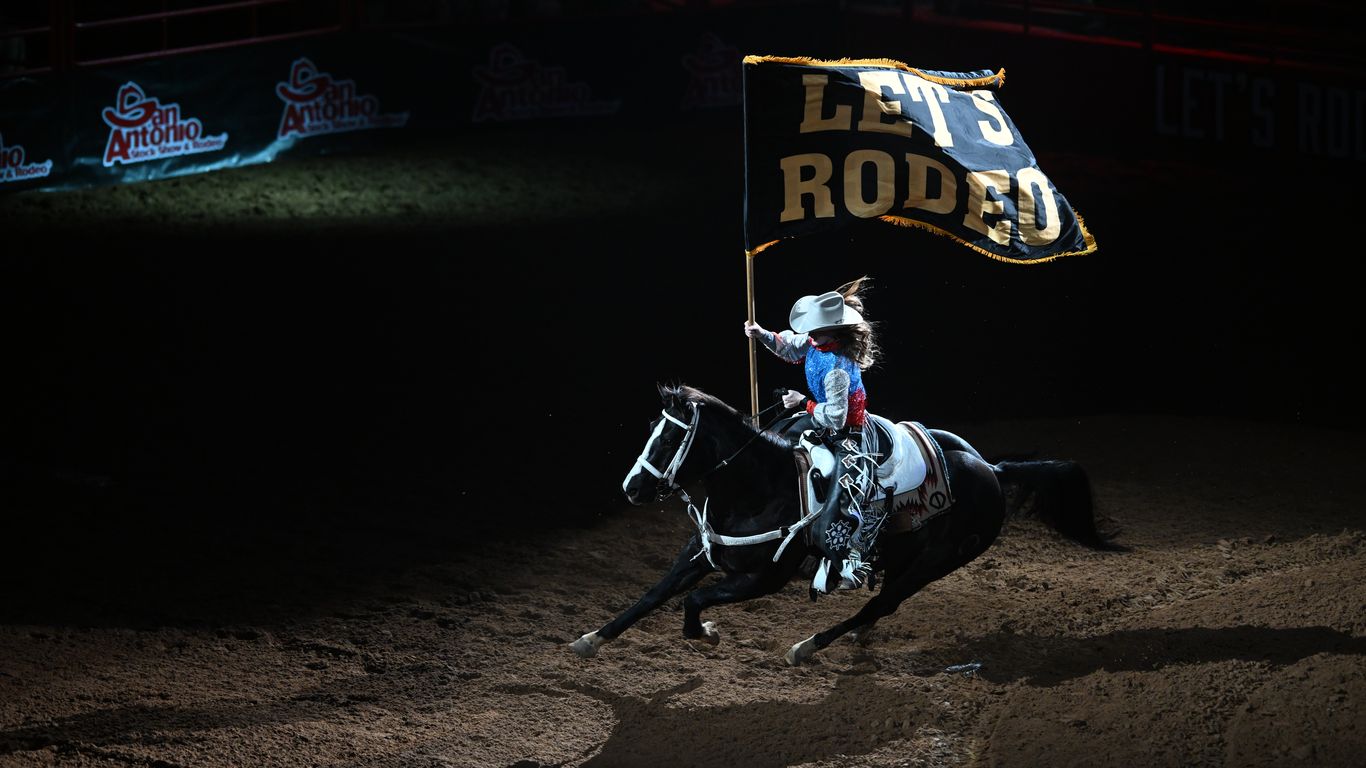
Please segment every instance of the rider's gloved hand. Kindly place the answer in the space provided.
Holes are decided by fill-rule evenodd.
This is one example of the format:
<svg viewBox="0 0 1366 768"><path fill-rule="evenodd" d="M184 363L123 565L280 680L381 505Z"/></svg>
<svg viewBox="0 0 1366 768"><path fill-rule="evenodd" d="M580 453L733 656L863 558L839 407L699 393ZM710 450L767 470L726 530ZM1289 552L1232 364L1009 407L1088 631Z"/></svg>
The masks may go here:
<svg viewBox="0 0 1366 768"><path fill-rule="evenodd" d="M799 392L790 389L782 397L782 402L785 408L794 408L805 403L806 396Z"/></svg>
<svg viewBox="0 0 1366 768"><path fill-rule="evenodd" d="M746 320L744 324L744 331L746 336L750 338L760 338L768 332L758 324L748 320Z"/></svg>

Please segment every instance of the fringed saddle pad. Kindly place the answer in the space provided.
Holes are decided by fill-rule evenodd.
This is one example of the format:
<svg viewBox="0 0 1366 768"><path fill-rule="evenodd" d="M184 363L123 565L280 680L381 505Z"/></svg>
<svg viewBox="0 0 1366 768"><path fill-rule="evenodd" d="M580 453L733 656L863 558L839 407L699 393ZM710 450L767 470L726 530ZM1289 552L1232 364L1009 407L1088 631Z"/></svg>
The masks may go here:
<svg viewBox="0 0 1366 768"><path fill-rule="evenodd" d="M949 509L953 503L946 461L941 447L919 422L894 422L869 413L870 420L881 434L875 445L865 445L865 450L886 456L877 471L877 486L891 491L890 513L882 524L882 529L898 533L918 530L929 520ZM811 495L815 492L810 475L813 465L820 463L827 474L833 471L833 456L826 448L818 447L816 457L800 440L793 453L797 466L798 495L802 520L807 517L814 505ZM808 540L819 533L813 525L807 532ZM869 437L872 430L865 430L865 438Z"/></svg>
<svg viewBox="0 0 1366 768"><path fill-rule="evenodd" d="M903 421L896 424L907 432L923 457L926 470L924 481L907 491L895 493L892 500L892 510L884 525L886 530L895 533L916 531L932 518L948 510L953 504L947 466L942 449L924 427L918 422Z"/></svg>

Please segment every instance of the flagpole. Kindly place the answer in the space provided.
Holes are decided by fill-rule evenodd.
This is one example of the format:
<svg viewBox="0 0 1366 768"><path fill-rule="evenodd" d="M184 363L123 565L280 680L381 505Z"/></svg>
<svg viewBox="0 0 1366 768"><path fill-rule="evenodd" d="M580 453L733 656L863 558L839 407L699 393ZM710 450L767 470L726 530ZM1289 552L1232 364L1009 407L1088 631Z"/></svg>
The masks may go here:
<svg viewBox="0 0 1366 768"><path fill-rule="evenodd" d="M749 177L748 155L748 73L749 67L742 58L741 74L743 137L742 144L745 156L745 167L744 186L745 192L743 213L745 254L747 316L750 323L757 323L755 303L753 259L757 251L751 250L748 219ZM747 335L749 362L749 377L751 400L751 417L755 428L759 427L759 406L756 353L756 339Z"/></svg>
<svg viewBox="0 0 1366 768"><path fill-rule="evenodd" d="M757 427L759 409L756 351L756 345L754 337L748 337L749 375L752 417ZM757 322L755 306L753 264L754 253L747 250L745 254L747 301L747 316L750 323Z"/></svg>

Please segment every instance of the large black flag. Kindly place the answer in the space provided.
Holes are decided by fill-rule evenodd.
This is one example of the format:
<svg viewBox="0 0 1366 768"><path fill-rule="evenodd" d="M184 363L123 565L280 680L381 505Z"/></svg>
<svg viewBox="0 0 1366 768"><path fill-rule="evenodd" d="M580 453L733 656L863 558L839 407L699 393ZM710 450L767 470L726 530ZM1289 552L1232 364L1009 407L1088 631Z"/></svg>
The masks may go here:
<svg viewBox="0 0 1366 768"><path fill-rule="evenodd" d="M887 59L830 61L749 55L743 61L746 169L745 218L746 252L754 253L777 241L835 227L859 218L917 227L948 236L985 255L1008 262L1035 263L1094 251L1097 245L1074 210L1039 167L1033 153L994 95L1004 80L1004 71L949 72L917 69Z"/></svg>

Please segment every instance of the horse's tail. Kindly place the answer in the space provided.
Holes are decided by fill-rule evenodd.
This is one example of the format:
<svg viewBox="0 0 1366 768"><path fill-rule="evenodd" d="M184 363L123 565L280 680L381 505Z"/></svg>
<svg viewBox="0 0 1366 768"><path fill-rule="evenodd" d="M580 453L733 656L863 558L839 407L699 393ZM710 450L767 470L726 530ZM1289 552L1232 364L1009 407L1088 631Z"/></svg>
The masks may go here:
<svg viewBox="0 0 1366 768"><path fill-rule="evenodd" d="M1003 460L992 466L1002 486L1013 486L1018 489L1010 513L1036 517L1067 538L1094 549L1110 551L1127 551L1128 547L1113 542L1113 534L1101 534L1096 527L1090 478L1080 464L1071 460ZM1032 505L1024 506L1032 494Z"/></svg>

